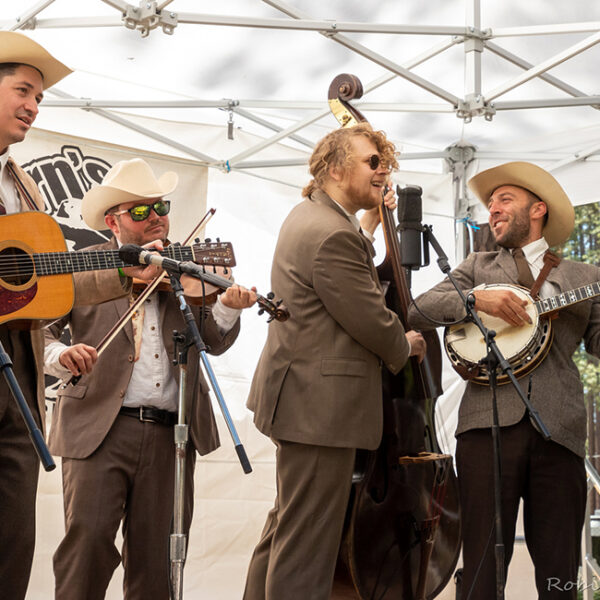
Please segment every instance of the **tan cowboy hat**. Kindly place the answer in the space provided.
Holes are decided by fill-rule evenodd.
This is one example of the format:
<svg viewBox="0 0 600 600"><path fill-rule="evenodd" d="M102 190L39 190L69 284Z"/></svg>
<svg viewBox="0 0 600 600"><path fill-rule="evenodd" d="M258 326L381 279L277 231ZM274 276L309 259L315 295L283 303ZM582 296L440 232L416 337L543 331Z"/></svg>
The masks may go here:
<svg viewBox="0 0 600 600"><path fill-rule="evenodd" d="M525 162L509 162L481 172L469 180L468 185L474 193L487 208L490 196L499 187L506 185L511 185L523 188L531 192L541 199L547 205L548 218L543 230L544 237L550 246L554 246L564 243L570 236L574 227L574 209L566 193L557 181L550 173L534 164Z"/></svg>
<svg viewBox="0 0 600 600"><path fill-rule="evenodd" d="M82 200L81 211L83 219L90 228L97 230L107 229L104 219L107 210L120 204L142 199L143 200L162 197L172 192L178 184L178 175L174 172L166 172L157 180L149 165L141 157L117 162L106 174L101 184L90 189L84 196Z"/></svg>
<svg viewBox="0 0 600 600"><path fill-rule="evenodd" d="M43 88L46 89L50 87L72 72L73 71L56 59L40 45L25 35L19 33L7 31L0 31L0 63L19 63L34 67L42 74L43 80Z"/></svg>

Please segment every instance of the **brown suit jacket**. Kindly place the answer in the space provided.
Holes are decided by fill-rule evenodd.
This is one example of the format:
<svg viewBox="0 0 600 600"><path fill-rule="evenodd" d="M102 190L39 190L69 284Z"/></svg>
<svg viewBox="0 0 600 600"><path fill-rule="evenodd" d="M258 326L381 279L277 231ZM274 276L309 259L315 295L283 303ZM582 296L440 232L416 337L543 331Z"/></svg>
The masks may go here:
<svg viewBox="0 0 600 600"><path fill-rule="evenodd" d="M78 274L74 275L75 291L75 304L89 304L93 302L100 302L124 295L128 291L121 282L117 272L113 271L108 276L105 272L100 280L97 276L81 277L85 274ZM43 369L44 365L44 337L42 329L34 329L30 334L36 370L32 376L36 376L37 402L38 409L41 417L40 424L43 432L45 428L45 390ZM44 201L34 181L22 168L9 157L9 162L15 169L20 179L39 209L44 211ZM21 210L25 212L30 210L24 198L21 195Z"/></svg>
<svg viewBox="0 0 600 600"><path fill-rule="evenodd" d="M130 320L99 358L91 373L83 376L75 386L70 384L60 389L52 415L52 424L48 444L52 454L70 458L86 458L101 444L112 425L121 407L133 369L135 350L132 325ZM199 367L199 358L195 348L191 348L188 357L186 396L187 415L185 420L190 426L190 439L199 454L208 454L220 444L206 383ZM110 328L129 307L128 297L92 306L74 308L71 313L47 329L46 341L54 341L68 322L71 331L72 344L83 343L96 346ZM158 292L162 334L167 354L173 355L172 330L186 331L178 304L172 292ZM220 333L208 308L202 336L212 355L222 354L233 343L239 332L240 320L224 336ZM109 242L92 248L108 249L118 247L114 238ZM200 308L194 306L193 311L199 326ZM173 376L178 380L178 367L173 365Z"/></svg>
<svg viewBox="0 0 600 600"><path fill-rule="evenodd" d="M560 311L559 318L553 321L554 340L546 359L532 372L532 386L531 401L550 432L553 440L581 456L585 456L586 424L586 413L583 401L583 390L578 371L571 358L583 338L588 353L600 356L600 298L579 303ZM502 249L498 252L485 252L473 253L453 271L461 288L465 293L481 283L517 283L516 265L509 251ZM492 401L489 387L469 383L460 404L457 435L471 429L492 427ZM424 313L442 321L450 322L465 317L465 310L451 283L446 279L414 301ZM549 275L547 280L557 285L563 292L600 280L600 271L598 267L564 259ZM525 413L525 407L511 384L499 386L497 394L500 426L508 426L519 422ZM412 305L409 310L410 326L424 330L436 327L424 319ZM520 380L522 388L527 392L528 376Z"/></svg>
<svg viewBox="0 0 600 600"><path fill-rule="evenodd" d="M269 326L268 337L253 379L248 402L258 430L274 438L310 444L339 447L377 448L381 438L382 425L381 360L395 373L406 363L409 348L403 328L396 314L387 309L372 259L373 249L371 243L359 233L341 209L322 190L317 192L294 208L281 228L272 269L272 288L276 296L283 299L290 311L290 318L284 322L273 321Z"/></svg>

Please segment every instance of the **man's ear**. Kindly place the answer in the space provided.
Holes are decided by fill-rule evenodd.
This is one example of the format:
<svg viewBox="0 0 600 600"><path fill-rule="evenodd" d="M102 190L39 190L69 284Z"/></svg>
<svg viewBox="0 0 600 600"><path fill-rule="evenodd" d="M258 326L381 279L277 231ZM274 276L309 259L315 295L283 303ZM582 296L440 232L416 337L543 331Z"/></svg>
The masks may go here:
<svg viewBox="0 0 600 600"><path fill-rule="evenodd" d="M539 201L534 203L531 208L530 215L535 218L542 218L548 213L547 206L543 201Z"/></svg>
<svg viewBox="0 0 600 600"><path fill-rule="evenodd" d="M104 219L105 223L110 230L115 234L119 233L119 227L117 217L113 214L109 213L104 216Z"/></svg>
<svg viewBox="0 0 600 600"><path fill-rule="evenodd" d="M337 182L341 181L343 177L343 170L340 166L336 165L330 165L328 171L329 177L333 180Z"/></svg>

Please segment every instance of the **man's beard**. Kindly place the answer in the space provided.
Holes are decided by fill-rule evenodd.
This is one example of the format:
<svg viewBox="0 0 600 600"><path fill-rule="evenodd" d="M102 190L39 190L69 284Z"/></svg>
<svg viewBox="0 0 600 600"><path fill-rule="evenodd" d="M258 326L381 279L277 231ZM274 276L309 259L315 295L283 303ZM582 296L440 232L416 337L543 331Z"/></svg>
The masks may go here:
<svg viewBox="0 0 600 600"><path fill-rule="evenodd" d="M496 239L496 243L500 246L508 249L521 247L523 242L528 239L530 232L530 224L527 211L526 215L521 213L515 215L513 222L509 224L504 237L500 240Z"/></svg>

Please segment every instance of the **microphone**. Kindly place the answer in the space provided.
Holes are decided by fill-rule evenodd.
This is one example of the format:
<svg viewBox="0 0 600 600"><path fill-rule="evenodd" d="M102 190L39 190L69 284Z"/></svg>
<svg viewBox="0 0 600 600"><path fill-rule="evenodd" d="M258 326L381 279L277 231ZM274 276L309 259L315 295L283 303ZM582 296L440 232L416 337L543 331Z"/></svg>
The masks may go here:
<svg viewBox="0 0 600 600"><path fill-rule="evenodd" d="M168 271L181 272L186 272L181 269L182 262L165 257L161 255L150 252L139 246L134 244L125 244L118 250L119 257L122 261L131 265L145 264L146 265L152 264Z"/></svg>
<svg viewBox="0 0 600 600"><path fill-rule="evenodd" d="M397 230L400 234L400 247L401 263L404 267L417 270L422 266L422 234L423 230L422 221L422 189L418 186L413 185L402 188L398 185L396 189L398 200L397 205L398 223Z"/></svg>

